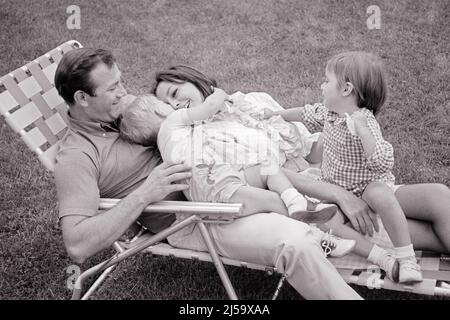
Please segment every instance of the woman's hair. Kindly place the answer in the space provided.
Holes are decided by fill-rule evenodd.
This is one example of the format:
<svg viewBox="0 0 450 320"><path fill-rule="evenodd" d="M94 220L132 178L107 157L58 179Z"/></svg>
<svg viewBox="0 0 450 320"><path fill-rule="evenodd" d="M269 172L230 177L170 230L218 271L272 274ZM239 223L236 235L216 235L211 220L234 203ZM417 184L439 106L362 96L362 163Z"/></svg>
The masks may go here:
<svg viewBox="0 0 450 320"><path fill-rule="evenodd" d="M383 65L379 57L373 54L365 52L353 51L355 52L347 52L335 55L327 63L326 70L335 75L341 88L345 83L350 82L353 86L358 108L368 108L375 116L379 111L387 98L387 88L386 77Z"/></svg>
<svg viewBox="0 0 450 320"><path fill-rule="evenodd" d="M191 67L186 66L182 65L177 65L156 73L155 80L156 81L152 89L152 93L156 95L156 90L160 82L165 81L169 82L182 83L188 82L193 84L202 94L204 98L210 95L213 91L210 86L217 87L217 81L205 75L199 71Z"/></svg>
<svg viewBox="0 0 450 320"><path fill-rule="evenodd" d="M87 48L79 48L70 51L64 54L56 70L55 77L55 86L59 94L66 102L69 106L74 104L74 93L79 90L82 91L94 97L96 88L92 82L90 76L90 72L97 67L100 63L104 63L111 69L115 63L115 59L112 53L108 50Z"/></svg>
<svg viewBox="0 0 450 320"><path fill-rule="evenodd" d="M122 114L119 127L120 135L122 138L130 142L140 144L146 146L156 146L157 138L161 123L165 119L162 115L158 113L158 103L162 103L153 95L143 95L137 97Z"/></svg>

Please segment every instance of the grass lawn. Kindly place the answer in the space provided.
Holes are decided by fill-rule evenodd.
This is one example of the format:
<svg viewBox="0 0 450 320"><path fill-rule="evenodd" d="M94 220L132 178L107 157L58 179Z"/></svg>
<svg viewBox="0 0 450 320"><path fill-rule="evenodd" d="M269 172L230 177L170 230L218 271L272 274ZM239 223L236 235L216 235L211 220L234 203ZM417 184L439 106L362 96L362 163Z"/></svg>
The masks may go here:
<svg viewBox="0 0 450 320"><path fill-rule="evenodd" d="M217 79L220 86L228 92L266 91L286 108L308 102L320 101L320 87L327 58L336 53L349 50L373 51L384 59L389 75L389 99L379 117L385 138L394 145L396 161L394 172L399 183L439 182L450 186L450 124L449 73L450 4L447 0L409 1L253 0L249 1L167 0L55 1L24 1L0 0L0 76L17 68L69 39L76 39L86 46L108 48L116 55L128 90L133 94L149 92L155 71L174 64L186 64L194 66ZM0 118L0 299L68 299L72 293L66 287L67 269L72 263L66 255L57 218L55 189L50 174L45 171L34 156ZM184 262L169 258L154 258L141 255L123 262L101 290L94 295L94 299L225 299L226 295L211 263ZM230 276L239 296L245 299L268 299L278 280L261 272L229 268ZM422 296L379 290L356 288L366 299L430 299ZM75 3L81 8L81 30L68 30L66 7ZM368 30L366 8L375 3L381 8L381 29ZM300 296L287 285L280 294L280 299L296 299ZM112 253L105 252L89 260L81 266L84 270Z"/></svg>

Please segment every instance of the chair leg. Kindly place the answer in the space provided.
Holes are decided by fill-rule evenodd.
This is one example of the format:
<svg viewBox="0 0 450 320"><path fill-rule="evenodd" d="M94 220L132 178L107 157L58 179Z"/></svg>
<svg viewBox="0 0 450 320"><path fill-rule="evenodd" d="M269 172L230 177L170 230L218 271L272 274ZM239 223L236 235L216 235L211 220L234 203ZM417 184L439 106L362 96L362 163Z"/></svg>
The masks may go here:
<svg viewBox="0 0 450 320"><path fill-rule="evenodd" d="M165 238L169 235L179 230L192 223L198 222L200 219L199 217L194 215L186 219L174 226L172 226L151 237L151 238L143 242L136 246L126 250L120 250L116 249L118 253L109 259L87 270L80 274L76 281L72 296L72 300L76 300L80 299L82 288L83 281L94 274L106 269L135 254L143 250L149 246L160 241Z"/></svg>
<svg viewBox="0 0 450 320"><path fill-rule="evenodd" d="M102 274L98 277L94 283L87 291L83 296L81 299L82 300L88 300L91 295L102 283L107 276L114 270L117 265L118 264L116 264L104 270Z"/></svg>
<svg viewBox="0 0 450 320"><path fill-rule="evenodd" d="M223 265L215 248L208 230L203 222L199 222L198 225L201 233L212 259L215 266L224 286L230 300L237 300L238 298L233 286Z"/></svg>
<svg viewBox="0 0 450 320"><path fill-rule="evenodd" d="M282 274L282 275L279 281L273 296L272 299L272 300L276 300L281 289L287 276L286 274Z"/></svg>
<svg viewBox="0 0 450 320"><path fill-rule="evenodd" d="M118 264L116 264L104 270L101 274L83 296L80 300L86 300L90 297L92 293L94 293L97 289L102 283L109 274L114 270L117 265ZM125 251L125 249L116 241L113 245L114 249L119 253Z"/></svg>

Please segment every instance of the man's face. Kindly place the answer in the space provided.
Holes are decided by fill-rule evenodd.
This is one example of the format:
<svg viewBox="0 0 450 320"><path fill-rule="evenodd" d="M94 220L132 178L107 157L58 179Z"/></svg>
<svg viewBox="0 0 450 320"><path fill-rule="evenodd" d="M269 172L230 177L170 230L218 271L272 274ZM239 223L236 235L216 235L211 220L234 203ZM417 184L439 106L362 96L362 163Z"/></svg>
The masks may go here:
<svg viewBox="0 0 450 320"><path fill-rule="evenodd" d="M85 110L91 120L101 122L111 122L118 118L125 107L121 100L127 93L121 82L121 73L116 64L114 64L110 69L105 63L99 63L90 73L90 78L94 88L94 96L86 95L86 100L88 104Z"/></svg>

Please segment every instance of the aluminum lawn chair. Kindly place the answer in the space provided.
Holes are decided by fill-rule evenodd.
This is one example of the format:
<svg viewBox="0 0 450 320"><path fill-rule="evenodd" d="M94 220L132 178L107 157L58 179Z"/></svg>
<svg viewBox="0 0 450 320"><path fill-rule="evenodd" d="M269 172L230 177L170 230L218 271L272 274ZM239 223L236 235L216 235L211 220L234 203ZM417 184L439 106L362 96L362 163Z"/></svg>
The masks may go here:
<svg viewBox="0 0 450 320"><path fill-rule="evenodd" d="M216 268L229 298L237 299L236 293L229 279L223 264L265 271L270 274L279 273L275 267L255 264L219 256L208 231L208 223L230 223L238 216L242 208L240 204L199 203L183 201L162 201L148 206L144 211L149 212L172 212L193 214L180 223L157 234L151 234L142 230L130 241L116 241L113 246L117 253L109 259L85 271L78 277L73 294L73 299L87 299L113 270L119 262L141 251L158 255L212 262ZM0 114L4 116L6 123L18 134L25 143L37 156L46 169L52 172L59 141L65 133L67 128L66 112L68 108L54 86L54 76L57 65L65 52L82 46L79 42L71 40L4 76L0 78ZM382 272L368 264L366 260L353 255L331 260L348 283L370 287L432 295L450 296L450 286L445 282L450 280L450 258L446 256L422 252L418 252L419 261L424 271L425 279L423 283L410 286L402 285L389 281ZM200 252L175 248L162 241L169 235L192 223L198 224L209 252ZM81 296L83 283L88 277L101 273L89 289ZM99 209L109 209L120 201L119 199L101 199ZM282 274L273 295L275 300L286 277ZM378 240L385 241L387 235L381 233Z"/></svg>

